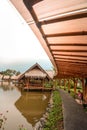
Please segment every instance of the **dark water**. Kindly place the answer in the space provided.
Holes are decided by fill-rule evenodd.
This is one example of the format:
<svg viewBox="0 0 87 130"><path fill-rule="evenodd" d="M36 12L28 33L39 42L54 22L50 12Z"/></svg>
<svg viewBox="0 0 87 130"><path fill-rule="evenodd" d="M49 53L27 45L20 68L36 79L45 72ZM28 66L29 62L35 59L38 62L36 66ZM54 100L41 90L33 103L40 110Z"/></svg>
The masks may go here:
<svg viewBox="0 0 87 130"><path fill-rule="evenodd" d="M50 93L48 92L28 92L20 91L17 87L10 83L11 84L4 82L6 83L1 83L0 81L0 118L6 117L4 118L6 118L5 122L3 126L4 126L4 130L19 130L20 126L21 126L27 129L28 130L33 130L33 129L35 125L39 120L42 116L45 111L46 108L50 97Z"/></svg>

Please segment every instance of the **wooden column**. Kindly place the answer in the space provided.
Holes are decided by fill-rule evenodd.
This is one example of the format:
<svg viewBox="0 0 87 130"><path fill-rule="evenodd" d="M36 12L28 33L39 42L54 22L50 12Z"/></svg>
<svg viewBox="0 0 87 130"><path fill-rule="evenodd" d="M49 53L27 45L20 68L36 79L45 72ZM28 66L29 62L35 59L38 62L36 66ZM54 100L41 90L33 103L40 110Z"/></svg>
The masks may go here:
<svg viewBox="0 0 87 130"><path fill-rule="evenodd" d="M68 93L70 93L70 89L71 85L70 84L70 80L68 78Z"/></svg>
<svg viewBox="0 0 87 130"><path fill-rule="evenodd" d="M28 89L30 86L30 79L28 77Z"/></svg>
<svg viewBox="0 0 87 130"><path fill-rule="evenodd" d="M27 87L27 79L25 77L25 87Z"/></svg>
<svg viewBox="0 0 87 130"><path fill-rule="evenodd" d="M61 85L61 79L59 79L59 88Z"/></svg>
<svg viewBox="0 0 87 130"><path fill-rule="evenodd" d="M29 78L26 78L26 88L29 88Z"/></svg>
<svg viewBox="0 0 87 130"><path fill-rule="evenodd" d="M64 90L66 90L66 79L64 79Z"/></svg>
<svg viewBox="0 0 87 130"><path fill-rule="evenodd" d="M85 82L84 77L82 80L81 78L82 85L83 95L83 99L85 99Z"/></svg>
<svg viewBox="0 0 87 130"><path fill-rule="evenodd" d="M44 85L45 79L43 78L42 83L41 87L42 85L42 90L44 90Z"/></svg>
<svg viewBox="0 0 87 130"><path fill-rule="evenodd" d="M76 91L78 79L74 79L74 94L76 94Z"/></svg>
<svg viewBox="0 0 87 130"><path fill-rule="evenodd" d="M87 78L85 78L85 99L87 102Z"/></svg>

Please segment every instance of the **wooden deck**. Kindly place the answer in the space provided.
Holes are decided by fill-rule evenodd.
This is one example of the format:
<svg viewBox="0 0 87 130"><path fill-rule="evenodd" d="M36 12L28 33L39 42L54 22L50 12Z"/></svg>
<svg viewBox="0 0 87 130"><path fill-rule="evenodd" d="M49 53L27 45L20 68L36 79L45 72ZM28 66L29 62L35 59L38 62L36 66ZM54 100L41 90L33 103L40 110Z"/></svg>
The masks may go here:
<svg viewBox="0 0 87 130"><path fill-rule="evenodd" d="M34 86L30 86L28 87L24 87L23 90L26 91L36 90L45 91L50 91L54 89L52 88L46 88L39 86L40 87Z"/></svg>

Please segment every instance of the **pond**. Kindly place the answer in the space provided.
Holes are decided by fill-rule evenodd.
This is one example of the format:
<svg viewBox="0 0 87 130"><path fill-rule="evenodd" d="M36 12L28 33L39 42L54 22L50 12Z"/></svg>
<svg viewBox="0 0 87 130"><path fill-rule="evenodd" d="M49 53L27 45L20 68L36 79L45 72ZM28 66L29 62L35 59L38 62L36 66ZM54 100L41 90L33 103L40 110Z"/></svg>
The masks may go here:
<svg viewBox="0 0 87 130"><path fill-rule="evenodd" d="M20 89L11 83L5 82L0 82L0 118L2 118L3 117L5 121L2 123L4 123L3 128L4 126L4 130L19 130L20 127L23 127L27 129L28 130L33 130L33 129L35 125L39 120L45 112L48 102L50 98L50 92L30 92L20 91Z"/></svg>

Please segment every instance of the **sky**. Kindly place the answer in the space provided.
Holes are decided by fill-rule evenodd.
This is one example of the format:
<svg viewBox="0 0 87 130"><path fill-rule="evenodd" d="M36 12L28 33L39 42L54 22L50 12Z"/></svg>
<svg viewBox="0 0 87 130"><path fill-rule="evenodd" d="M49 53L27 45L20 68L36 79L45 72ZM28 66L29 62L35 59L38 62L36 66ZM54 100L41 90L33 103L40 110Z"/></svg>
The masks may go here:
<svg viewBox="0 0 87 130"><path fill-rule="evenodd" d="M52 69L52 65L46 53L42 47L38 40L30 28L22 17L17 11L14 6L13 6L9 0L0 0L0 71L1 71L5 70L9 68L10 69L15 69L19 71L24 71L37 62L38 63L45 69Z"/></svg>

